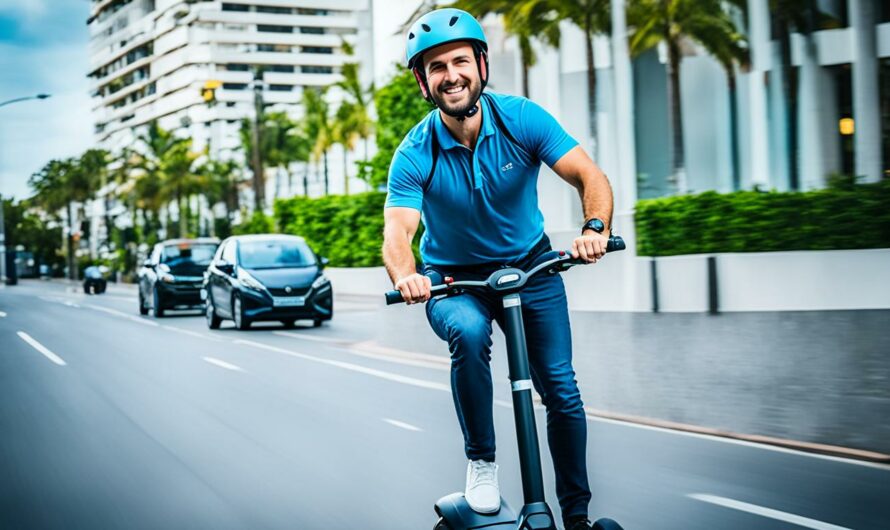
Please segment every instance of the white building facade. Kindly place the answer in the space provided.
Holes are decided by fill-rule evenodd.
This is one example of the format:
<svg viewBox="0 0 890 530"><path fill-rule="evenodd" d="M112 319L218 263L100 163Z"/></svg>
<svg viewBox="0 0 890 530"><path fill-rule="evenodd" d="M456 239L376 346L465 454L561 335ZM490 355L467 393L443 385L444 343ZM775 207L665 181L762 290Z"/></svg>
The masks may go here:
<svg viewBox="0 0 890 530"><path fill-rule="evenodd" d="M91 85L96 144L115 152L134 145L135 137L154 119L161 127L191 138L196 152L207 148L216 159L242 158L240 135L241 120L255 116L254 82L262 83L262 100L267 110L284 110L296 118L300 118L302 93L305 88L327 86L339 80L343 63L359 62L364 83L369 84L373 74L370 0L94 0L89 24L91 35ZM333 193L342 188L342 157L335 151L329 159ZM214 105L208 105L201 93L207 82L219 82ZM267 177L266 198L282 195L279 182ZM355 56L344 54L343 41L355 47ZM319 179L313 174L312 193L318 194ZM335 89L329 95L334 105L340 97ZM254 79L258 66L263 72L259 82ZM287 195L303 190L287 190Z"/></svg>

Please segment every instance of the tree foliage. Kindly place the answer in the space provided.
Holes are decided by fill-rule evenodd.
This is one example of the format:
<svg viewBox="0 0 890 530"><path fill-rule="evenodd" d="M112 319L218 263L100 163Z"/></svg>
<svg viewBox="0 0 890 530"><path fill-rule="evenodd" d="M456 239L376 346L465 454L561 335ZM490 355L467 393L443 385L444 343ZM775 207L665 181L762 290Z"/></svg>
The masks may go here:
<svg viewBox="0 0 890 530"><path fill-rule="evenodd" d="M391 81L376 91L374 97L378 118L375 130L378 151L369 164L369 170L366 174L369 184L376 189L386 184L390 165L393 155L407 133L435 107L423 99L412 73L403 67L397 66L397 72Z"/></svg>

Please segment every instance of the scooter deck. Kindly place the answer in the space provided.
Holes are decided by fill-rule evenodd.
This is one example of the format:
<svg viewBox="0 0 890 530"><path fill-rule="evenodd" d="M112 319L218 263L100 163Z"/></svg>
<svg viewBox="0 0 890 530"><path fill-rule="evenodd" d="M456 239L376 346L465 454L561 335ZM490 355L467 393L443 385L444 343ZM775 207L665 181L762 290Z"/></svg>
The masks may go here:
<svg viewBox="0 0 890 530"><path fill-rule="evenodd" d="M498 512L490 514L483 514L475 512L467 503L463 492L456 492L441 498L435 503L435 512L447 522L449 528L453 530L470 530L475 529L498 530L516 529L517 515L508 504L505 499L501 498L501 506Z"/></svg>

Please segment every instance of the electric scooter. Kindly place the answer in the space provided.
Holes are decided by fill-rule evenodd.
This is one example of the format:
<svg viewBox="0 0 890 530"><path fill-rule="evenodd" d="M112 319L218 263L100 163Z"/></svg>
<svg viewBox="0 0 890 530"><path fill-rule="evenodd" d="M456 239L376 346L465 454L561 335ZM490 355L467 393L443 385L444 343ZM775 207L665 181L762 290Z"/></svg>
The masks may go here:
<svg viewBox="0 0 890 530"><path fill-rule="evenodd" d="M515 422L516 426L524 504L517 515L502 497L500 510L491 514L480 514L471 509L460 491L438 499L434 508L439 518L433 530L557 530L552 512L545 499L538 441L533 407L532 386L529 370L527 348L522 316L520 293L530 279L540 274L556 274L585 263L580 258L574 259L569 251L549 251L544 260L527 272L517 268L506 268L495 271L485 281L455 281L449 277L444 278L444 283L431 287L431 297L447 297L459 295L466 291L493 293L501 297L504 309L505 333ZM612 519L603 518L594 523L594 530L622 530L621 526ZM625 250L625 242L620 236L610 236L606 252ZM395 290L385 294L387 305L404 302L400 292Z"/></svg>

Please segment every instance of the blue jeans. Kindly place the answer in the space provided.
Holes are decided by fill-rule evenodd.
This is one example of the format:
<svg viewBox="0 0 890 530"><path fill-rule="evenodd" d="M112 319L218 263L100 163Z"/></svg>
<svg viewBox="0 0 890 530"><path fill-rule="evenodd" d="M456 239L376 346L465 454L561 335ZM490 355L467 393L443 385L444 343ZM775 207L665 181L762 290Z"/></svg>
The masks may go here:
<svg viewBox="0 0 890 530"><path fill-rule="evenodd" d="M586 514L591 495L588 483L586 460L587 422L572 364L571 335L565 289L560 275L545 275L535 277L520 294L532 381L546 408L549 449L554 463L557 494L564 518ZM493 391L490 365L492 320L496 320L503 330L503 310L500 298L474 293L465 293L459 296L432 300L427 303L426 314L432 328L437 335L448 343L451 354L451 384L454 403L465 442L465 452L468 459L495 461L495 434L493 420ZM424 270L426 274L452 276L456 281L485 279L489 272L497 267L481 267L475 271L470 268L427 265ZM537 259L532 257L519 266L527 271Z"/></svg>

